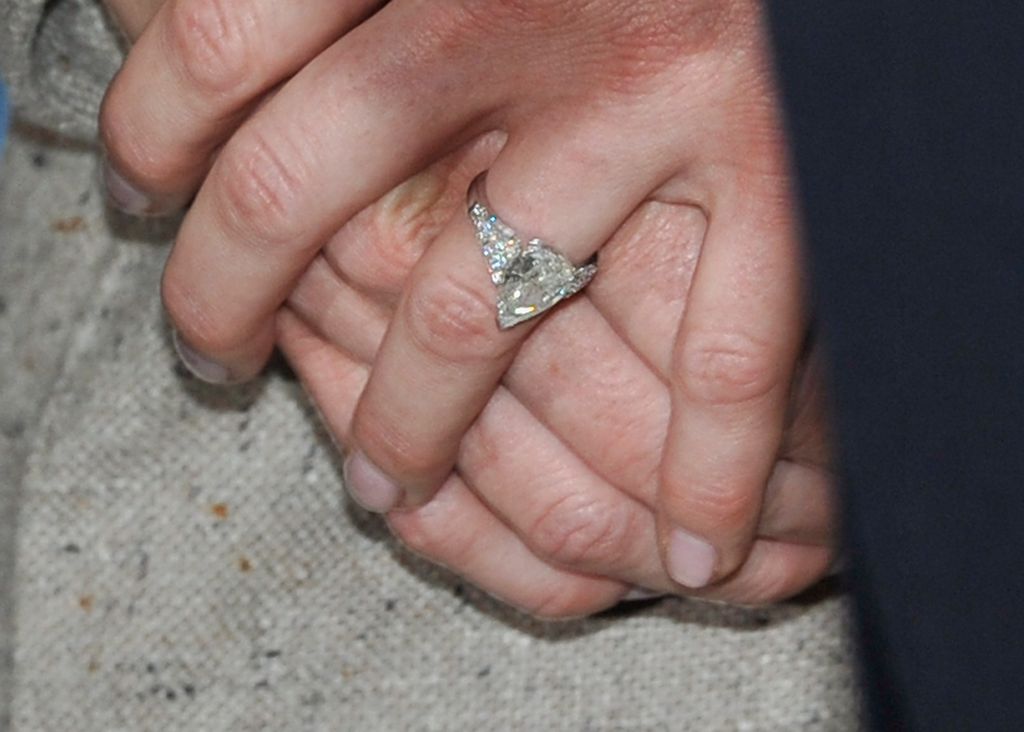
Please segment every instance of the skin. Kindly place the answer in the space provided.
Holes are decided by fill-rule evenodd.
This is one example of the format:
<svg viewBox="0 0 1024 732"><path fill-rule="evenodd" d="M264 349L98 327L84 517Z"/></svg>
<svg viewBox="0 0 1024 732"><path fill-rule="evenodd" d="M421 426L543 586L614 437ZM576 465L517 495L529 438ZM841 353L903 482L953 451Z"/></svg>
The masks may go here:
<svg viewBox="0 0 1024 732"><path fill-rule="evenodd" d="M412 518L457 505L518 546L546 566L568 567L655 589L755 601L791 594L825 572L830 556L818 543L813 559L792 560L805 545L761 539L764 516L820 516L809 485L827 485L825 442L786 464L812 468L809 475L779 467L792 449L793 405L806 390L797 364L807 333L784 149L758 8L751 2L624 3L620 2L392 2L374 16L377 2L310 2L299 8L266 0L222 4L201 0L171 0L149 24L107 96L101 122L113 178L137 213L167 211L196 195L164 275L164 299L188 364L219 381L255 375L278 339L289 353L337 435L353 448L347 471L358 498L391 516L392 527L408 543L486 586L486 572L471 570L464 546L459 561L422 539ZM493 129L503 134L485 164L487 197L503 219L528 236L540 236L577 262L599 249L602 272L586 294L539 321L499 333L494 321L493 290L464 214L465 175L443 215L433 206L431 244L388 246L384 235L367 244L341 235L388 190ZM610 493L634 500L639 520L619 521L646 536L653 563L639 550L602 556L610 564L627 555L626 568L559 554L537 537L537 513L487 502L478 483L501 483L501 471L466 467L467 446L487 424L495 403L518 404L579 460L572 469L552 457L567 485L596 485L580 478L587 468ZM594 430L578 445L566 438L599 421L563 421L535 413L538 403L587 405L616 414L623 400L589 360L590 391L550 378L572 350L607 349L607 362L648 368L648 406L633 434L613 445ZM294 297L326 262L339 281L371 303L375 318L332 340L313 310L296 319ZM613 246L666 226L637 219L653 205L700 218L699 234L652 236L656 248ZM546 352L549 379L529 379L514 365ZM321 378L348 388L326 393L317 377L331 365L348 375ZM774 503L773 483L805 486L787 500ZM809 422L796 433L822 434L819 405ZM495 589L495 593L536 612L538 604ZM691 265L686 282L675 279L680 255ZM743 583L771 575L756 593ZM635 471L623 455L644 455ZM276 315L291 296L292 315ZM524 416L523 435L538 431Z"/></svg>
<svg viewBox="0 0 1024 732"><path fill-rule="evenodd" d="M639 586L658 593L679 592L660 560L655 539L658 456L670 418L670 395L665 376L671 360L670 336L682 318L707 222L696 208L652 204L637 213L623 232L607 245L604 278L580 298L559 309L527 339L508 375L460 445L456 473L448 478L437 496L421 508L391 511L387 521L400 540L432 560L448 566L507 602L544 617L570 617L602 610ZM462 215L462 194L468 181L488 164L499 145L483 139L385 196L342 229L302 278L278 320L281 345L319 407L327 425L339 443L350 443L353 415L402 288L401 271L408 272L450 218ZM725 581L690 596L748 604L770 603L790 596L822 577L832 561L833 503L820 380L810 365L794 394L785 442L767 486L754 549L742 569ZM653 291L647 300L627 297L643 288Z"/></svg>

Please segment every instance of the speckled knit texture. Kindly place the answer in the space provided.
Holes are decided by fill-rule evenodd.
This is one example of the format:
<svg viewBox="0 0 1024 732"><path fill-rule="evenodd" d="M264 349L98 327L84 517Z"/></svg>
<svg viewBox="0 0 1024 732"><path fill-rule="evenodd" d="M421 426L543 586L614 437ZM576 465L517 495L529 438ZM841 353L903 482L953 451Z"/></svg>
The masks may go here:
<svg viewBox="0 0 1024 732"><path fill-rule="evenodd" d="M0 389L24 414L17 431L24 468L0 474L20 503L15 580L14 683L10 727L16 731L325 730L848 730L858 727L854 683L841 598L757 612L672 600L621 613L563 624L544 624L522 617L395 546L381 522L346 501L334 452L297 385L279 373L233 392L201 386L175 366L156 294L167 232L145 227L133 230L105 214L94 189L95 154L88 149L50 150L37 139L14 137L0 204L2 239L45 249L33 270L0 278L11 316L0 324L17 348L0 350ZM36 121L88 135L83 109L95 110L96 98L78 105L42 104L27 114ZM24 19L37 2L0 0L3 17ZM20 63L46 79L45 60ZM35 349L32 371L11 369ZM111 40L105 27L95 50Z"/></svg>
<svg viewBox="0 0 1024 732"><path fill-rule="evenodd" d="M22 120L57 132L66 137L88 140L95 137L96 118L103 91L120 64L119 38L98 0L0 0L0 68L11 87L12 98Z"/></svg>

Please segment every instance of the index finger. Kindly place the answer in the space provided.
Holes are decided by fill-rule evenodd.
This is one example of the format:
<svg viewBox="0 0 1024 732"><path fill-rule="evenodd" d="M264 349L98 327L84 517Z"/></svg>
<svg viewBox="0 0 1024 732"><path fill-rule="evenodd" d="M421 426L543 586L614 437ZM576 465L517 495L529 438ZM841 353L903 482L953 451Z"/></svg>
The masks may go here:
<svg viewBox="0 0 1024 732"><path fill-rule="evenodd" d="M451 146L473 135L466 122L478 115L485 91L464 94L439 109L422 101L450 82L452 73L421 61L423 37L402 38L402 29L416 20L421 34L435 12L413 4L405 15L417 10L418 16L391 20L387 9L359 27L311 63L235 134L218 158L184 222L164 275L163 292L168 313L178 333L183 358L200 377L219 382L248 379L260 370L273 345L272 316L321 246L344 222Z"/></svg>
<svg viewBox="0 0 1024 732"><path fill-rule="evenodd" d="M100 117L100 128L107 158L105 175L109 196L116 207L135 215L168 213L184 204L193 195L209 169L212 157L262 96L309 61L367 14L376 0L304 0L298 4L268 0L166 0L132 49L106 93ZM134 29L142 20L145 3L134 2L118 11Z"/></svg>

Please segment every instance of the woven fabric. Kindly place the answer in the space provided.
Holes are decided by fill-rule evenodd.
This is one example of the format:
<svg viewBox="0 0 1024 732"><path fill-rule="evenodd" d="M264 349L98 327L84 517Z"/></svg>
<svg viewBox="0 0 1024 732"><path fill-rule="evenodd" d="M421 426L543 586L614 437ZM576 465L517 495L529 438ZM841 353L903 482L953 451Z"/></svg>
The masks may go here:
<svg viewBox="0 0 1024 732"><path fill-rule="evenodd" d="M21 429L25 469L7 476L20 500L15 581L14 682L10 727L17 731L292 730L850 730L859 725L842 599L751 611L669 599L640 610L567 623L542 623L523 617L397 547L378 520L346 501L334 453L298 385L277 374L242 389L220 390L200 385L176 367L162 319L157 289L167 233L150 227L133 230L104 212L94 186L94 152L44 149L38 141L15 135L0 204L2 237L55 249L28 277L3 279L7 299L19 304L17 323L0 320L26 343L52 338L32 373L11 371L24 352L0 351L0 388L37 397ZM83 105L39 104L29 116L65 130L89 131L80 110L95 109L96 98ZM43 10L30 0L0 1L6 18ZM45 58L14 62L4 48L6 68L33 67L45 79ZM59 1L47 17L24 27L45 28L62 12ZM90 48L99 49L110 40L102 23ZM106 56L90 76L102 79L112 58Z"/></svg>
<svg viewBox="0 0 1024 732"><path fill-rule="evenodd" d="M86 140L95 138L97 113L103 91L118 67L121 56L118 38L98 0L0 0L0 68L11 88L12 100L23 120L59 133L65 137Z"/></svg>
<svg viewBox="0 0 1024 732"><path fill-rule="evenodd" d="M114 244L105 226L97 224L97 191L93 179L94 161L92 155L28 140L22 135L13 138L0 180L0 730L8 729L4 722L9 694L13 567L15 527L25 462L43 409L61 372L70 337L79 327L88 327L94 316L88 311L99 274L106 269Z"/></svg>

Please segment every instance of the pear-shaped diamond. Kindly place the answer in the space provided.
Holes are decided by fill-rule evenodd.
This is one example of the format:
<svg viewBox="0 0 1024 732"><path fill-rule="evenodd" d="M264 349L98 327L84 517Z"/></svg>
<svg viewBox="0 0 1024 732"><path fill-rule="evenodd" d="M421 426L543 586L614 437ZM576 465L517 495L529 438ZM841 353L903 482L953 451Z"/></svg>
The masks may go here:
<svg viewBox="0 0 1024 732"><path fill-rule="evenodd" d="M532 318L583 289L597 273L596 265L575 266L561 254L537 239L531 240L524 246L517 234L480 203L474 203L470 208L470 217L474 225L494 283L498 288L497 306L499 327L507 329Z"/></svg>

